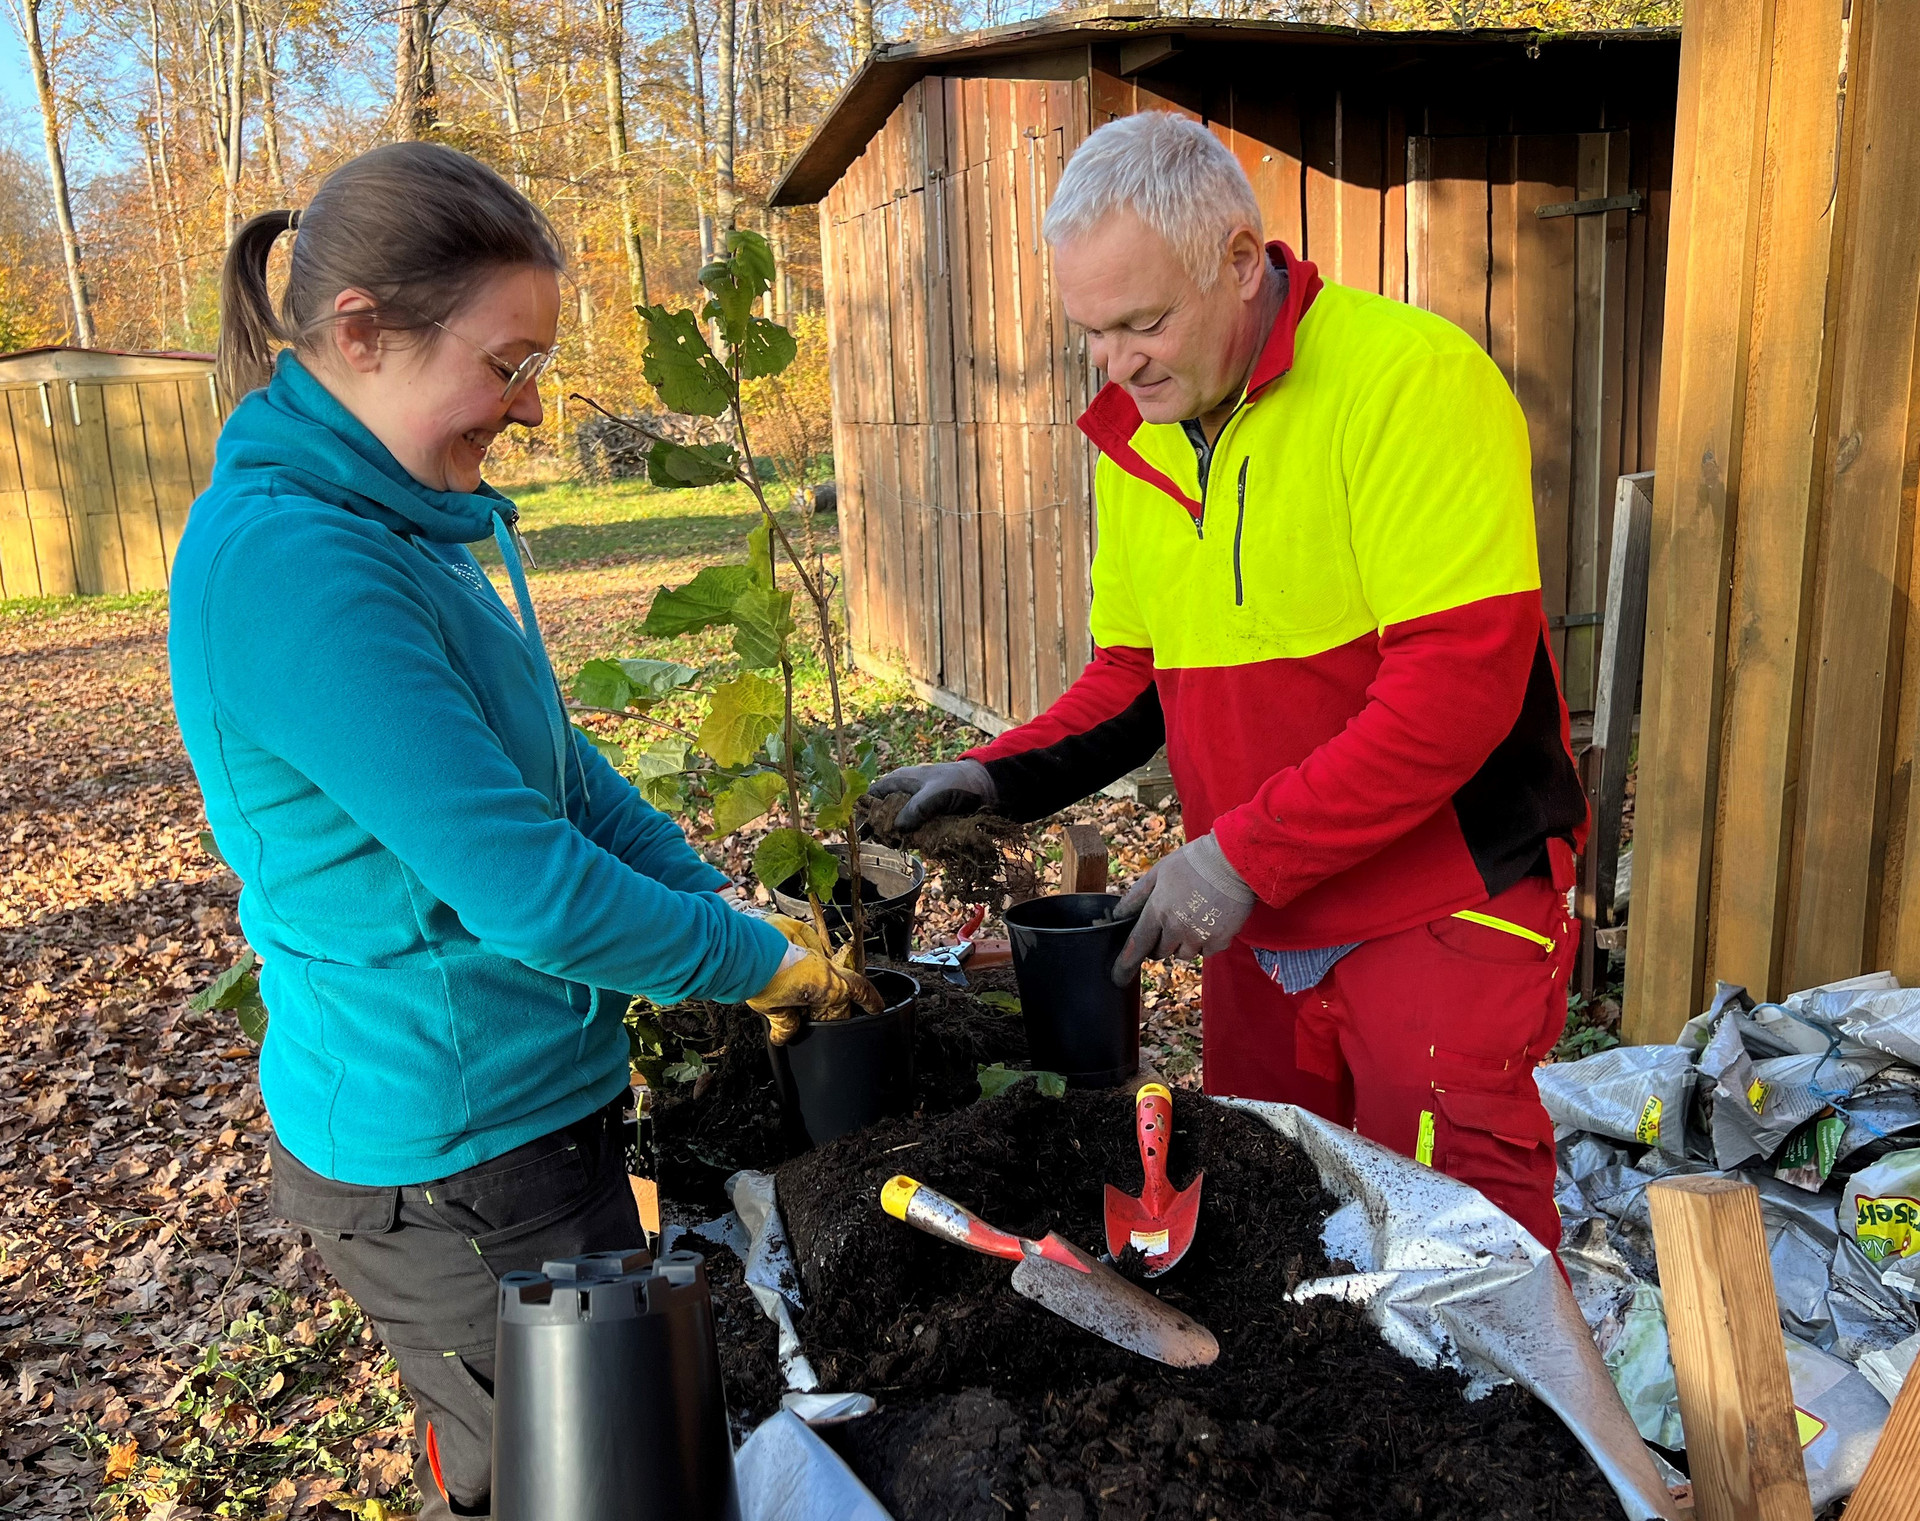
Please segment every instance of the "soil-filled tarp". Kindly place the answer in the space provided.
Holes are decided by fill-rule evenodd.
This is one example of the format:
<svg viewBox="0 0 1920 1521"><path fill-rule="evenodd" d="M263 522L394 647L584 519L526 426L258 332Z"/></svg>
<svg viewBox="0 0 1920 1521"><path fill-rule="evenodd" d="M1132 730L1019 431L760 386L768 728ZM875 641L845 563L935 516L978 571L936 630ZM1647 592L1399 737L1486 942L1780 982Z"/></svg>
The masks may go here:
<svg viewBox="0 0 1920 1521"><path fill-rule="evenodd" d="M1419 1365L1383 1340L1376 1308L1337 1298L1289 1299L1292 1291L1350 1266L1328 1260L1320 1235L1338 1201L1322 1184L1322 1160L1249 1113L1184 1095L1176 1101L1171 1167L1177 1185L1205 1170L1199 1232L1185 1260L1150 1286L1215 1332L1222 1356L1206 1370L1172 1370L1100 1341L1013 1292L1006 1264L942 1244L887 1217L877 1205L881 1184L898 1172L918 1178L1007 1229L1038 1237L1051 1229L1096 1252L1103 1243L1103 1184L1138 1193L1142 1184L1129 1095L1075 1092L1050 1100L1029 1083L941 1118L892 1121L791 1161L777 1172L779 1202L803 1282L800 1340L824 1388L871 1393L881 1409L834 1432L835 1447L899 1521L1174 1517L1619 1518L1613 1487L1558 1415L1511 1384L1473 1401L1460 1373Z"/></svg>

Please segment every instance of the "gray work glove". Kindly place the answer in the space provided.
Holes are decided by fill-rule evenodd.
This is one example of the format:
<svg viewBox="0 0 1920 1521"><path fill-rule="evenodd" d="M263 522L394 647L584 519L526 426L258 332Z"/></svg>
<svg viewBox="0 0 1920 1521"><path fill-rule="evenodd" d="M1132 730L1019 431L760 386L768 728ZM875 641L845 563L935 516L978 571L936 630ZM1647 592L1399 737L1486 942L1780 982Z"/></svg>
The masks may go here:
<svg viewBox="0 0 1920 1521"><path fill-rule="evenodd" d="M954 761L901 767L883 774L871 786L870 795L876 797L894 793L911 793L911 799L900 812L893 827L901 833L910 832L938 816L972 814L997 802L997 789L984 764L969 758Z"/></svg>
<svg viewBox="0 0 1920 1521"><path fill-rule="evenodd" d="M1144 959L1194 959L1207 951L1224 949L1249 918L1257 897L1228 861L1214 837L1208 833L1162 859L1130 887L1114 911L1115 920L1139 916L1112 973L1115 984L1123 986L1134 978Z"/></svg>

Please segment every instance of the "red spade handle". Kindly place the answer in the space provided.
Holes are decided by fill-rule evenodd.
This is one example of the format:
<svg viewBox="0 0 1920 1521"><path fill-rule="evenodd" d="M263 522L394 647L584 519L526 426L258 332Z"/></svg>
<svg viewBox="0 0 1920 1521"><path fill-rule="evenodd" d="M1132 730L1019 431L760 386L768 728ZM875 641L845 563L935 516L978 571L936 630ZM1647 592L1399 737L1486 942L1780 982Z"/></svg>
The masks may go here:
<svg viewBox="0 0 1920 1521"><path fill-rule="evenodd" d="M1136 1130L1144 1178L1141 1202L1147 1216L1157 1218L1165 1214L1174 1198L1167 1172L1167 1154L1171 1143L1172 1121L1172 1100L1170 1090L1157 1082L1141 1086L1136 1096Z"/></svg>

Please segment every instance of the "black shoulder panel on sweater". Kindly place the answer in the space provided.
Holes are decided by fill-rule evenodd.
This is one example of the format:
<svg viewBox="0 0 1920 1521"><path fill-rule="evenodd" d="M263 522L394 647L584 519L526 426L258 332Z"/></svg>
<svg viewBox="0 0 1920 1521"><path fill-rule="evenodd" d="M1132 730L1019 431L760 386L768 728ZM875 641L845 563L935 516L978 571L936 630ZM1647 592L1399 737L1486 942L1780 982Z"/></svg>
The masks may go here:
<svg viewBox="0 0 1920 1521"><path fill-rule="evenodd" d="M1544 631L1537 643L1521 712L1513 727L1474 776L1454 794L1453 803L1461 833L1491 897L1503 892L1536 869L1548 838L1572 840L1586 817L1586 799L1577 772L1560 734L1560 699Z"/></svg>
<svg viewBox="0 0 1920 1521"><path fill-rule="evenodd" d="M1033 822L1087 797L1149 760L1165 741L1165 723L1156 685L1152 681L1124 711L1084 732L1063 738L1048 746L984 762L999 794L998 811L1017 822Z"/></svg>

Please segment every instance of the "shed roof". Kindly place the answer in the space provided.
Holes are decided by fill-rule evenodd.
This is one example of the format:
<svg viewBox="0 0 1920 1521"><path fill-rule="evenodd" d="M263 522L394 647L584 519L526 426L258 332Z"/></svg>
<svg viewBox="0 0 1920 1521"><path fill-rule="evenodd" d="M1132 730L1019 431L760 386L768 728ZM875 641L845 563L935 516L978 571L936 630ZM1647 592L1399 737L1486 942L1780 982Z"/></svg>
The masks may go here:
<svg viewBox="0 0 1920 1521"><path fill-rule="evenodd" d="M1387 30L1279 21L1218 19L1164 15L1151 3L1118 3L1058 12L997 28L883 45L874 51L839 96L774 189L770 205L801 206L821 201L864 149L911 87L926 75L964 72L964 65L1057 50L1074 42L1104 40L1116 44L1175 35L1197 42L1240 44L1291 44L1385 48L1441 48L1498 43L1527 47L1622 41L1674 41L1680 33L1671 27L1579 32L1502 29L1426 31Z"/></svg>
<svg viewBox="0 0 1920 1521"><path fill-rule="evenodd" d="M190 351L128 351L61 345L46 345L0 354L0 383L29 383L57 380L92 380L204 373L214 362L213 355Z"/></svg>

